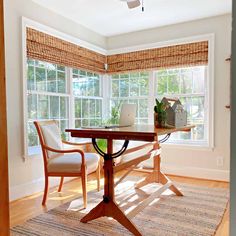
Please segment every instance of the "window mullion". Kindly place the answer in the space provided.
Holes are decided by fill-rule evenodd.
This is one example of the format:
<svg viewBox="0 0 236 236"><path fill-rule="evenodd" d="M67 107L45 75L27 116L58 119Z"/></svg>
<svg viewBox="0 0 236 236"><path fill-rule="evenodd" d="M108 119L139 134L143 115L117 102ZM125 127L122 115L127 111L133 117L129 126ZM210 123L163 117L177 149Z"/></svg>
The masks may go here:
<svg viewBox="0 0 236 236"><path fill-rule="evenodd" d="M69 112L68 110L69 116L69 126L71 127L75 127L75 97L73 91L73 81L72 68L68 68L67 66L66 70L66 74L69 82L68 90L69 88L69 108L68 106Z"/></svg>
<svg viewBox="0 0 236 236"><path fill-rule="evenodd" d="M148 123L153 124L154 120L153 116L153 112L155 99L155 73L152 71L150 71L149 74L149 88L148 105Z"/></svg>

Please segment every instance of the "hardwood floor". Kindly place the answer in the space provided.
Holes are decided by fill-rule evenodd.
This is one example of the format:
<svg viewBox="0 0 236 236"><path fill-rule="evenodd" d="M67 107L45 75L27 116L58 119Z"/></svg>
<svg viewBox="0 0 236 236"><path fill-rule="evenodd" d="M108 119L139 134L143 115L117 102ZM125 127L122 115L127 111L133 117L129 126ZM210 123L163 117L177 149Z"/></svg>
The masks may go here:
<svg viewBox="0 0 236 236"><path fill-rule="evenodd" d="M10 203L10 221L11 227L21 223L48 210L58 206L71 200L77 197L82 197L82 192L81 179L79 178L72 181L68 182L63 185L62 192L60 193L57 192L57 188L52 188L50 189L47 203L47 207L43 207L41 204L43 192L36 194L14 201ZM210 187L229 188L229 183L216 181L205 180L190 178L173 176L169 176L172 180L180 182ZM216 236L229 236L229 207L228 205L221 223L217 231ZM96 189L96 178L95 174L89 176L88 181L88 191ZM135 176L145 176L145 173L137 172L130 173ZM103 183L103 180L100 181Z"/></svg>

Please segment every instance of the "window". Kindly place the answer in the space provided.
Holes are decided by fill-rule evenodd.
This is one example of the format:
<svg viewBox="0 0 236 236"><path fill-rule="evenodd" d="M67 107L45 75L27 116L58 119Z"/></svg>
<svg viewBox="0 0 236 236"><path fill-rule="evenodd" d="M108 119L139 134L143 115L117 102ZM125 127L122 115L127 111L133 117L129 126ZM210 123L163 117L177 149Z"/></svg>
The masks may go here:
<svg viewBox="0 0 236 236"><path fill-rule="evenodd" d="M51 120L49 119L57 120L61 129L63 138L66 138L67 135L64 131L67 126L68 128L69 120L69 97L66 74L66 68L62 66L57 65L29 59L27 62L27 94L28 114L27 118L28 122L28 145L30 154L34 154L38 152L39 141L37 133L35 127L33 123L34 120Z"/></svg>
<svg viewBox="0 0 236 236"><path fill-rule="evenodd" d="M117 107L118 110L123 102L124 104L124 102L137 104L137 106L136 123L140 124L144 124L148 123L148 113L149 109L148 106L149 84L149 73L147 72L142 72L138 73L134 73L115 75L112 76L110 109L114 111Z"/></svg>
<svg viewBox="0 0 236 236"><path fill-rule="evenodd" d="M153 110L155 99L156 97L160 100L164 97L172 98L172 97L180 99L188 114L188 123L196 125L196 128L192 129L191 132L178 132L172 135L171 136L170 142L189 144L206 145L208 144L208 128L209 130L208 117L209 113L208 106L207 66L196 66L187 68L169 69L147 72L120 74L111 76L111 90L110 107L113 114L116 107L118 109L123 102L136 103L137 107L136 123L142 124L153 123Z"/></svg>
<svg viewBox="0 0 236 236"><path fill-rule="evenodd" d="M93 126L100 125L102 121L102 107L101 84L101 79L99 75L94 73L86 72L81 70L73 69L73 88L74 102L74 106L75 114L74 112L75 122L75 127L88 126Z"/></svg>
<svg viewBox="0 0 236 236"><path fill-rule="evenodd" d="M193 67L174 69L161 70L154 72L155 84L155 93L157 98L162 99L163 96L171 98L172 97L179 98L184 107L187 111L188 117L188 123L196 125L196 128L192 129L191 132L178 132L172 135L171 140L179 141L192 142L206 143L207 141L208 122L207 97L207 88L206 84L207 74L207 66L196 66Z"/></svg>
<svg viewBox="0 0 236 236"><path fill-rule="evenodd" d="M108 84L102 92L102 76L98 74L35 60L28 59L27 64L27 132L28 155L39 153L40 147L37 133L33 123L34 120L49 120L53 119L58 121L62 134L62 139L67 139L68 135L64 131L67 127L72 126L78 127L85 126L96 126L101 124L107 117L103 117L103 106L106 105L105 109L110 108L111 117L110 122L114 124L118 122L119 115L118 115L121 104L125 102L137 104L136 124L153 124L153 110L155 98L162 99L162 97L178 97L181 101L188 113L188 122L196 124L196 128L187 133L176 133L171 136L170 142L189 144L207 145L209 140L208 135L209 126L208 95L207 66L198 66L186 68L169 69L154 71L130 73L111 75ZM103 98L104 93L110 94L108 100Z"/></svg>
<svg viewBox="0 0 236 236"><path fill-rule="evenodd" d="M68 135L64 130L69 127L69 124L75 124L75 127L98 125L101 124L102 118L102 107L101 84L101 79L100 75L80 70L70 68L41 61L28 59L27 62L27 138L28 155L38 154L40 151L39 141L36 129L33 123L36 120L57 120L60 127L63 139L67 139Z"/></svg>

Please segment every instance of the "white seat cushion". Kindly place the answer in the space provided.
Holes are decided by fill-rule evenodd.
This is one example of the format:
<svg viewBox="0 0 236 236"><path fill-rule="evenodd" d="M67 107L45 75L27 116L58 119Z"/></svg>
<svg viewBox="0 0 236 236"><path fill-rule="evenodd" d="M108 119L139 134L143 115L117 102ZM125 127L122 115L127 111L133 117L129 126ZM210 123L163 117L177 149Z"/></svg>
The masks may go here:
<svg viewBox="0 0 236 236"><path fill-rule="evenodd" d="M67 154L61 155L57 157L51 158L48 161L47 167L48 169L48 173L53 172L62 173L60 172L67 173L80 173L81 171L81 167L82 159L80 154L78 153L74 153L72 154ZM99 155L94 153L85 153L85 157L87 169L87 174L94 172L97 168L98 167Z"/></svg>

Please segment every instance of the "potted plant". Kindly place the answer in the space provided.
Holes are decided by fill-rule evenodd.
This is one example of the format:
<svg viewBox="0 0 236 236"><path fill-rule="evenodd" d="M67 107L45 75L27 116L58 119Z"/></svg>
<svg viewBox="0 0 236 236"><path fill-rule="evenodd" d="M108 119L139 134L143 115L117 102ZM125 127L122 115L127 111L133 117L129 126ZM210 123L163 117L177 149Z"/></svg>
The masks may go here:
<svg viewBox="0 0 236 236"><path fill-rule="evenodd" d="M165 127L166 119L166 108L163 102L160 102L156 99L155 98L156 104L154 107L154 123L156 128Z"/></svg>

